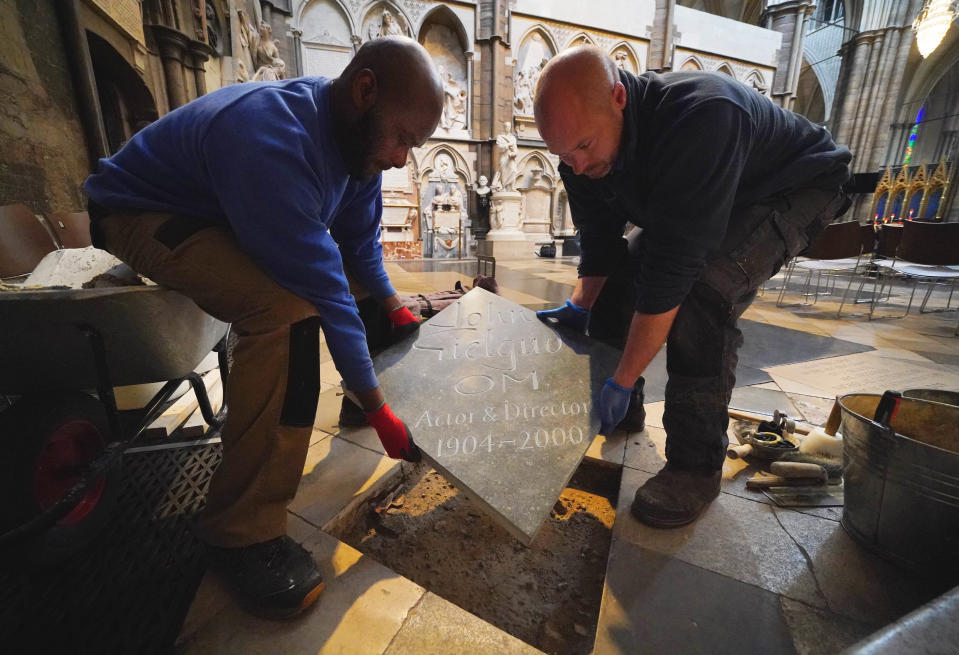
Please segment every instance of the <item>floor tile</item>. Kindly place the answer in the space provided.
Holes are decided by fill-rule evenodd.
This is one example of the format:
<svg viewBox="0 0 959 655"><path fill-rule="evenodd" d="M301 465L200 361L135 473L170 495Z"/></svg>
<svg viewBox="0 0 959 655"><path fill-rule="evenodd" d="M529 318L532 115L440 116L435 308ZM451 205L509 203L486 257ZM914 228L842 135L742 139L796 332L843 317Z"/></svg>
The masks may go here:
<svg viewBox="0 0 959 655"><path fill-rule="evenodd" d="M622 466L624 462L626 445L632 434L642 434L640 433L634 433L630 434L620 430L618 430L608 437L601 435L596 435L586 453L585 457L604 462L614 466Z"/></svg>
<svg viewBox="0 0 959 655"><path fill-rule="evenodd" d="M340 409L343 397L338 386L321 392L318 402L314 423L314 429L321 430L328 434L337 434L340 430L338 422Z"/></svg>
<svg viewBox="0 0 959 655"><path fill-rule="evenodd" d="M228 604L221 612L179 648L183 655L200 654L204 655L225 654L263 655L281 653L285 655L341 653L363 655L383 653L397 634L412 608L425 593L424 589L324 533L317 533L316 537L305 545L312 551L327 585L315 607L296 619L288 621L269 621L249 615L233 603Z"/></svg>
<svg viewBox="0 0 959 655"><path fill-rule="evenodd" d="M398 465L398 461L377 454L337 437L329 437L311 446L308 452L303 475L296 496L290 504L289 509L314 525L323 525L339 512L356 496L364 492Z"/></svg>
<svg viewBox="0 0 959 655"><path fill-rule="evenodd" d="M789 329L796 323L803 326L802 318L789 322L791 326L770 325L748 321L739 321L739 327L743 334L744 344L740 351L740 365L764 369L774 366L860 352L870 349L867 346L831 337L807 333L799 329Z"/></svg>
<svg viewBox="0 0 959 655"><path fill-rule="evenodd" d="M710 655L756 653L767 655L796 653L776 594L625 541L613 543L594 651L595 655L629 655L673 653Z"/></svg>
<svg viewBox="0 0 959 655"><path fill-rule="evenodd" d="M768 372L785 392L829 398L848 393L881 393L887 389L932 388L959 389L959 376L954 369L923 360L917 360L913 357L904 359L897 353L886 350L877 350L827 359L769 368Z"/></svg>
<svg viewBox="0 0 959 655"><path fill-rule="evenodd" d="M804 555L781 525L772 507L763 503L750 501L723 492L697 521L687 526L670 530L654 529L642 524L631 516L628 509L636 490L651 474L624 467L613 540L622 540L757 587L826 609L826 600L809 570ZM812 521L828 522L814 517L806 517ZM829 525L834 528L838 525L828 520Z"/></svg>
<svg viewBox="0 0 959 655"><path fill-rule="evenodd" d="M777 389L766 389L755 386L748 386L744 387L737 387L733 391L729 407L757 414L771 415L777 410L794 419L799 417L799 412L784 392Z"/></svg>
<svg viewBox="0 0 959 655"><path fill-rule="evenodd" d="M449 655L453 653L476 655L535 655L542 652L428 591L410 612L408 618L383 655Z"/></svg>
<svg viewBox="0 0 959 655"><path fill-rule="evenodd" d="M857 622L821 609L812 607L791 599L780 597L782 612L790 631L796 652L800 655L834 655L871 634L877 626Z"/></svg>
<svg viewBox="0 0 959 655"><path fill-rule="evenodd" d="M386 452L374 428L367 426L351 426L342 428L338 432L337 437L348 441L351 443L385 456Z"/></svg>

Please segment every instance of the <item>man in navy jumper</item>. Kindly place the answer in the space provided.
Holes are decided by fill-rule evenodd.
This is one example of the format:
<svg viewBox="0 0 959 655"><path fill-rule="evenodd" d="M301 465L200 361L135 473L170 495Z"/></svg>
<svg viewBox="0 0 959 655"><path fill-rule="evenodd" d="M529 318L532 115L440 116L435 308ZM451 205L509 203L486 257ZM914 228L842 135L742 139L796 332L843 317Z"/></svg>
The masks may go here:
<svg viewBox="0 0 959 655"><path fill-rule="evenodd" d="M391 412L374 375L363 327L346 273L380 302L398 330L411 331L418 323L400 301L382 265L380 234L382 170L405 166L409 149L422 143L435 131L443 106L442 84L426 51L413 40L389 37L366 42L338 79L302 78L276 82L236 84L214 91L174 111L139 132L113 157L103 160L86 183L94 241L158 283L184 293L214 317L231 323L238 339L226 395L229 411L222 433L223 459L213 478L198 529L209 550L211 567L225 580L248 609L267 616L290 617L314 603L324 584L309 553L286 536L286 507L295 494L305 462L319 391L319 329L323 329L331 354L347 389L357 398L390 457L417 460L420 455L405 424Z"/></svg>
<svg viewBox="0 0 959 655"><path fill-rule="evenodd" d="M665 341L668 376L663 423L667 433L666 466L638 490L631 510L639 520L659 528L691 523L718 494L727 439L728 409L742 335L735 325L763 283L849 205L841 186L848 179L849 150L834 143L825 129L773 104L768 98L728 77L717 73L684 72L635 75L619 70L603 51L589 46L569 50L551 60L540 76L535 101L535 118L542 138L562 162L559 168L582 247L578 284L564 307L537 313L547 323L567 325L623 349L619 365L602 390L598 407L603 435L616 428L643 430L642 373ZM627 222L637 227L624 238Z"/></svg>

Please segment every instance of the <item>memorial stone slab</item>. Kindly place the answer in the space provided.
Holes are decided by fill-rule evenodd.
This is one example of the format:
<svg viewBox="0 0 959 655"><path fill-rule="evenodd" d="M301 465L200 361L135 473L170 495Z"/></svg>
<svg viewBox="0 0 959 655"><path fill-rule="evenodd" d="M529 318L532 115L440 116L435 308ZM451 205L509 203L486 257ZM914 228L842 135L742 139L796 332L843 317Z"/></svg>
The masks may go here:
<svg viewBox="0 0 959 655"><path fill-rule="evenodd" d="M614 372L620 352L605 345L562 329L554 330L540 322L532 311L477 287L421 325L417 335L381 353L374 361L379 381L394 412L407 423L426 460L524 544L529 545L583 457L600 425L594 407L606 379Z"/></svg>

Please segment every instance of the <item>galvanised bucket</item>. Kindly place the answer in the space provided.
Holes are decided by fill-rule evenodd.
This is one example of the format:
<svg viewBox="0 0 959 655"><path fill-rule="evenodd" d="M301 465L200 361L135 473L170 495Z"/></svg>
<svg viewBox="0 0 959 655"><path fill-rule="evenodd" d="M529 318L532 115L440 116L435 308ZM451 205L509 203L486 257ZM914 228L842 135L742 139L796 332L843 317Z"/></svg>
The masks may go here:
<svg viewBox="0 0 959 655"><path fill-rule="evenodd" d="M849 394L841 397L845 498L842 526L863 545L912 570L959 576L959 407L905 397L888 427L872 420L881 396L872 394Z"/></svg>

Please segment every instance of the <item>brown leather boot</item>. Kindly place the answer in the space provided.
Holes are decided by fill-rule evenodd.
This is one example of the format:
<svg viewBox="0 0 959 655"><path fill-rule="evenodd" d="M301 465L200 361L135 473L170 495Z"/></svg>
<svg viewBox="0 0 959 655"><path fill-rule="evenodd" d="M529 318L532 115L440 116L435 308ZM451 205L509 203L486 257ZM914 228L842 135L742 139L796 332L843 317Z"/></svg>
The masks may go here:
<svg viewBox="0 0 959 655"><path fill-rule="evenodd" d="M633 515L642 522L653 527L664 528L678 527L693 522L720 493L721 471L712 472L680 470L668 464L637 491L631 509Z"/></svg>

